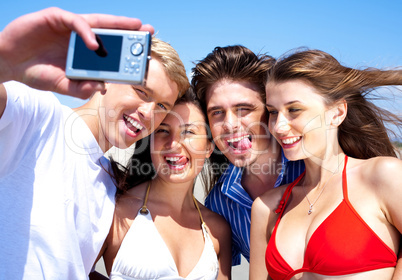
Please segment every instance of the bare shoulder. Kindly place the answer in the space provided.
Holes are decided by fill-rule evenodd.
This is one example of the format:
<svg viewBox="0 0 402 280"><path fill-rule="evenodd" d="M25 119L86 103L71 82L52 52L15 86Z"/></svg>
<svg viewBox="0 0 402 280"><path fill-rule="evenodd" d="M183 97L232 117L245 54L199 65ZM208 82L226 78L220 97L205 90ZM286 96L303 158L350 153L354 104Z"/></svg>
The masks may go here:
<svg viewBox="0 0 402 280"><path fill-rule="evenodd" d="M143 205L146 191L147 182L136 186L130 189L124 194L120 196L116 199L115 215L115 219L118 217L125 217L134 219L138 211Z"/></svg>
<svg viewBox="0 0 402 280"><path fill-rule="evenodd" d="M263 211L263 212L267 212L275 210L279 205L281 199L288 185L285 185L269 190L260 196L256 198L253 204L252 208L260 212Z"/></svg>
<svg viewBox="0 0 402 280"><path fill-rule="evenodd" d="M392 157L384 157L375 157L367 160L363 160L361 164L359 171L362 175L362 178L366 179L368 184L375 186L389 186L396 185L395 182L401 182L402 178L402 162L400 159Z"/></svg>
<svg viewBox="0 0 402 280"><path fill-rule="evenodd" d="M225 219L224 217L214 212L207 208L203 205L199 204L200 209L205 223L213 236L218 239L223 238L227 238L231 233L231 229L229 224Z"/></svg>

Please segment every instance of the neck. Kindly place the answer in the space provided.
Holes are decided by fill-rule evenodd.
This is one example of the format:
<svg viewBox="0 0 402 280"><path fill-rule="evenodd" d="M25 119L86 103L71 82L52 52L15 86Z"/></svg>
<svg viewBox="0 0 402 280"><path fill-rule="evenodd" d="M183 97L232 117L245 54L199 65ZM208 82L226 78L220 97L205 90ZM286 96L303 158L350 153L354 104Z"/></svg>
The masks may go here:
<svg viewBox="0 0 402 280"><path fill-rule="evenodd" d="M322 187L320 182L325 182L335 174L340 173L343 169L345 155L339 147L339 152L335 154L327 155L324 159L320 159L311 157L304 160L306 168L306 173L304 183L307 186L317 186Z"/></svg>
<svg viewBox="0 0 402 280"><path fill-rule="evenodd" d="M193 190L194 180L190 180L185 182L177 183L168 182L164 180L157 176L151 183L151 189L154 194L154 198L160 199L166 205L174 209L185 209L189 207L194 208L193 197Z"/></svg>
<svg viewBox="0 0 402 280"><path fill-rule="evenodd" d="M94 136L98 144L104 153L111 148L111 144L106 140L105 135L101 128L100 123L100 117L99 112L100 104L99 106L100 100L96 97L101 93L96 93L89 101L80 107L72 109L86 124Z"/></svg>
<svg viewBox="0 0 402 280"><path fill-rule="evenodd" d="M275 141L269 148L266 153L261 154L255 162L250 165L245 167L242 178L242 186L247 192L253 200L267 191L273 188L275 183L282 168L281 153L281 149L279 144Z"/></svg>

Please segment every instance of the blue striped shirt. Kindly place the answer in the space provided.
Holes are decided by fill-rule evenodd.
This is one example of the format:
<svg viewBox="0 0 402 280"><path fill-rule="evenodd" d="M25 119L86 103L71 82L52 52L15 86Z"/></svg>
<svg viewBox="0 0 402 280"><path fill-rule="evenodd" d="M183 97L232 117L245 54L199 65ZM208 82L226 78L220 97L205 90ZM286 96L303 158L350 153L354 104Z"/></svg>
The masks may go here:
<svg viewBox="0 0 402 280"><path fill-rule="evenodd" d="M205 206L215 212L221 215L227 220L231 227L232 231L232 265L239 265L241 261L241 253L249 262L250 254L250 235L251 213L251 208L253 201L241 185L241 179L244 169L230 164L207 197L205 201ZM287 161L282 152L282 166L281 171L277 179L274 187L293 182L304 169L304 161Z"/></svg>

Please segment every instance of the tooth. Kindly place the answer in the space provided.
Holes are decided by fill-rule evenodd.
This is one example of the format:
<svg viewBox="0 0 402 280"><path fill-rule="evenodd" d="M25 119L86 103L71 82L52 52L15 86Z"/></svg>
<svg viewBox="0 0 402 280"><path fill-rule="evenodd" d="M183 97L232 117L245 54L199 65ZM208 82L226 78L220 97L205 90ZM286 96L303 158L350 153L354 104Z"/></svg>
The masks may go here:
<svg viewBox="0 0 402 280"><path fill-rule="evenodd" d="M171 161L178 161L179 159L179 157L166 157L166 160Z"/></svg>
<svg viewBox="0 0 402 280"><path fill-rule="evenodd" d="M125 115L126 120L128 120L133 126L139 130L142 130L143 128L143 126L142 126L136 121L129 116Z"/></svg>
<svg viewBox="0 0 402 280"><path fill-rule="evenodd" d="M301 138L299 137L295 137L291 138L285 139L283 141L284 144L292 144L299 140Z"/></svg>
<svg viewBox="0 0 402 280"><path fill-rule="evenodd" d="M230 143L237 142L245 138L248 138L249 136L250 135L245 135L240 137L229 139L226 141Z"/></svg>

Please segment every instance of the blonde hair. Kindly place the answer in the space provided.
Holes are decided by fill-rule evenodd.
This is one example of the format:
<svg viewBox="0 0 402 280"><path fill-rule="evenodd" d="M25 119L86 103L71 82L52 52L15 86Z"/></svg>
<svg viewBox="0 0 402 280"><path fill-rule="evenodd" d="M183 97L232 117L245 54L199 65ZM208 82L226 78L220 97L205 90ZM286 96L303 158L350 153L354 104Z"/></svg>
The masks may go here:
<svg viewBox="0 0 402 280"><path fill-rule="evenodd" d="M184 65L175 49L168 43L161 40L155 37L152 37L151 56L154 59L158 60L163 66L168 77L177 84L179 91L178 97L180 97L186 92L190 85L189 82Z"/></svg>

